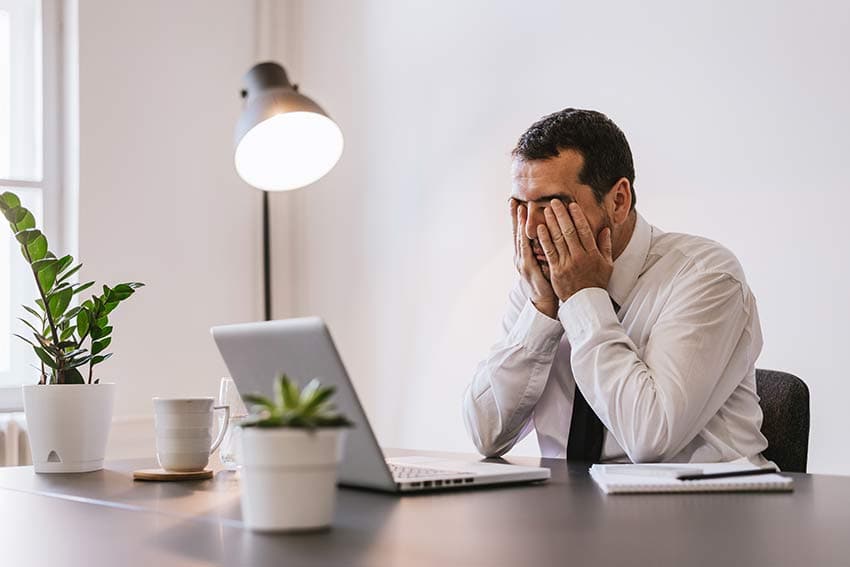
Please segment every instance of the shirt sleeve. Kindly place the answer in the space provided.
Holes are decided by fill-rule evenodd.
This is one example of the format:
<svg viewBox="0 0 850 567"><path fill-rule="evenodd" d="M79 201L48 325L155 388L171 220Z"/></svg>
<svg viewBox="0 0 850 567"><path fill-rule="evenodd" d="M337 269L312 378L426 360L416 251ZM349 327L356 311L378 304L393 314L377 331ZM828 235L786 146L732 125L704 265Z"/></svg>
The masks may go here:
<svg viewBox="0 0 850 567"><path fill-rule="evenodd" d="M564 331L561 323L539 312L522 290L520 281L510 293L508 308L502 322L501 337L491 349L487 357L478 364L470 384L464 393L463 410L465 424L479 452L486 456L502 455L531 430L531 418L534 407L543 392L557 348Z"/></svg>
<svg viewBox="0 0 850 567"><path fill-rule="evenodd" d="M561 306L559 313L572 348L571 363L576 383L587 401L633 462L652 462L669 460L687 445L719 410L746 374L752 340L748 328L754 301L747 287L726 273L702 273L680 278L672 287L642 353L638 350L621 325L606 291L600 288L588 288L577 293Z"/></svg>

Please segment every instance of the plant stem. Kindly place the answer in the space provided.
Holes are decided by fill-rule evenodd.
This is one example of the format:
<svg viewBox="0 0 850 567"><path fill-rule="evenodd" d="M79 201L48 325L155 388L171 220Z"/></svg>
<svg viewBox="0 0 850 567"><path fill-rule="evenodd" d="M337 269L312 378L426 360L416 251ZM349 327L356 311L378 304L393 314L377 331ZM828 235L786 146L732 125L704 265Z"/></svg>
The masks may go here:
<svg viewBox="0 0 850 567"><path fill-rule="evenodd" d="M49 304L44 291L38 278L38 274L33 266L33 261L26 244L22 244L22 250L36 281L36 285L44 305L44 311L51 330L54 343L57 346L60 342L55 323L50 313ZM65 378L61 369L62 365L61 355L60 358L60 369L57 369L57 380ZM17 224L15 224L15 232L18 232Z"/></svg>

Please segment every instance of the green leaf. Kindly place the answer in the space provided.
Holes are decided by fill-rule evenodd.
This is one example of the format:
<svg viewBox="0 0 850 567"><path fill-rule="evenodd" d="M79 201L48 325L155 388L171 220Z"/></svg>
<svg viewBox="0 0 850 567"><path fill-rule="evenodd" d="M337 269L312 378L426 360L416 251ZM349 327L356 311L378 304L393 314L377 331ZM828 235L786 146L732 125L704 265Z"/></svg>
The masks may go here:
<svg viewBox="0 0 850 567"><path fill-rule="evenodd" d="M83 284L80 284L74 287L74 289L73 294L77 294L82 292L91 287L95 282L91 281Z"/></svg>
<svg viewBox="0 0 850 567"><path fill-rule="evenodd" d="M257 394L246 394L242 396L243 400L246 404L251 405L261 406L271 411L275 410L275 405L272 400L264 396Z"/></svg>
<svg viewBox="0 0 850 567"><path fill-rule="evenodd" d="M25 305L21 307L41 321L44 319L43 314L40 313L28 306Z"/></svg>
<svg viewBox="0 0 850 567"><path fill-rule="evenodd" d="M96 326L102 328L108 326L108 317L104 315L104 316L99 317L96 321Z"/></svg>
<svg viewBox="0 0 850 567"><path fill-rule="evenodd" d="M77 264L76 266L64 273L60 276L58 281L61 282L65 281L73 275L78 271L79 271L83 264Z"/></svg>
<svg viewBox="0 0 850 567"><path fill-rule="evenodd" d="M67 311L63 316L63 317L57 322L61 324L65 324L75 319L82 307L76 306Z"/></svg>
<svg viewBox="0 0 850 567"><path fill-rule="evenodd" d="M3 212L15 232L35 228L35 219L30 211L22 207L16 207Z"/></svg>
<svg viewBox="0 0 850 567"><path fill-rule="evenodd" d="M62 373L62 383L69 384L84 384L85 380L79 371L74 367L65 369Z"/></svg>
<svg viewBox="0 0 850 567"><path fill-rule="evenodd" d="M13 333L13 337L14 336L24 341L29 344L33 347L36 348L36 347L35 343L34 343L28 339L16 333Z"/></svg>
<svg viewBox="0 0 850 567"><path fill-rule="evenodd" d="M314 378L301 390L299 403L303 404L307 403L321 386L320 381L316 378Z"/></svg>
<svg viewBox="0 0 850 567"><path fill-rule="evenodd" d="M75 350L71 352L65 353L65 356L68 361L72 362L79 356L88 352L86 348L81 348ZM75 344L70 345L75 347Z"/></svg>
<svg viewBox="0 0 850 567"><path fill-rule="evenodd" d="M297 406L299 397L297 386L290 380L286 374L281 374L275 382L275 401L278 408L285 409L289 409Z"/></svg>
<svg viewBox="0 0 850 567"><path fill-rule="evenodd" d="M53 319L59 319L65 312L69 304L73 294L72 288L66 287L59 291L52 294L48 300L50 313Z"/></svg>
<svg viewBox="0 0 850 567"><path fill-rule="evenodd" d="M46 311L44 302L40 299L36 299L35 302L38 307L44 312Z"/></svg>
<svg viewBox="0 0 850 567"><path fill-rule="evenodd" d="M19 231L15 233L15 238L20 244L25 246L35 241L35 240L43 235L40 230L34 228L32 229L26 229Z"/></svg>
<svg viewBox="0 0 850 567"><path fill-rule="evenodd" d="M93 327L91 330L91 335L94 340L98 340L108 336L112 332L113 328L112 326L108 326L103 328L97 327Z"/></svg>
<svg viewBox="0 0 850 567"><path fill-rule="evenodd" d="M31 260L39 260L45 257L48 251L48 243L46 237L41 235L25 246Z"/></svg>
<svg viewBox="0 0 850 567"><path fill-rule="evenodd" d="M111 342L111 337L107 337L100 340L97 340L92 343L92 355L97 355L108 347Z"/></svg>
<svg viewBox="0 0 850 567"><path fill-rule="evenodd" d="M90 322L89 318L89 314L88 309L84 308L79 311L77 318L77 326L79 333L80 339L88 334Z"/></svg>
<svg viewBox="0 0 850 567"><path fill-rule="evenodd" d="M20 206L20 201L18 197L14 193L8 192L4 192L0 197L0 207L4 212L8 209Z"/></svg>
<svg viewBox="0 0 850 567"><path fill-rule="evenodd" d="M33 262L32 267L37 273L38 282L42 290L48 291L52 288L56 280L58 265L57 260L50 258Z"/></svg>
<svg viewBox="0 0 850 567"><path fill-rule="evenodd" d="M20 321L29 327L33 332L33 333L38 335L42 333L31 323L25 319L21 318L18 318L19 322Z"/></svg>
<svg viewBox="0 0 850 567"><path fill-rule="evenodd" d="M46 352L43 348L35 346L34 349L37 355L45 365L51 368L56 369L58 366L57 362Z"/></svg>
<svg viewBox="0 0 850 567"><path fill-rule="evenodd" d="M130 297L134 292L134 288L127 284L119 284L112 290L111 299L113 300L122 301Z"/></svg>
<svg viewBox="0 0 850 567"><path fill-rule="evenodd" d="M335 389L332 387L327 387L323 388L319 388L313 395L311 399L304 403L303 408L303 412L306 414L311 414L320 410L322 405L333 395Z"/></svg>
<svg viewBox="0 0 850 567"><path fill-rule="evenodd" d="M111 357L113 353L109 353L104 355L94 356L91 360L91 366L94 366L106 360Z"/></svg>
<svg viewBox="0 0 850 567"><path fill-rule="evenodd" d="M104 306L104 313L107 314L114 310L118 305L118 301L109 301L111 302L107 302Z"/></svg>
<svg viewBox="0 0 850 567"><path fill-rule="evenodd" d="M58 271L60 275L68 267L73 261L73 257L70 255L66 255L56 261L58 262Z"/></svg>
<svg viewBox="0 0 850 567"><path fill-rule="evenodd" d="M88 355L79 359L76 359L65 366L65 368L76 368L87 364L91 361L93 357L92 355Z"/></svg>
<svg viewBox="0 0 850 567"><path fill-rule="evenodd" d="M11 224L16 225L22 221L26 216L29 211L24 208L19 206L8 210L5 214L6 218ZM23 230L22 228L17 230Z"/></svg>

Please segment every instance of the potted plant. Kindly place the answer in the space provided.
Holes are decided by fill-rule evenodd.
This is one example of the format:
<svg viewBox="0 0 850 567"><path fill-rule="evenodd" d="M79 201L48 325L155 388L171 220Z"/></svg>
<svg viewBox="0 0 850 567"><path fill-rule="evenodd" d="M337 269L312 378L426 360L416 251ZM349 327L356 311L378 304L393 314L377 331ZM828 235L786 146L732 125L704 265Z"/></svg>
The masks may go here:
<svg viewBox="0 0 850 567"><path fill-rule="evenodd" d="M32 332L32 338L14 335L30 344L41 362L39 384L23 386L23 398L34 467L37 473L87 472L101 469L111 422L116 385L103 383L94 376L94 368L112 355L105 350L111 344L113 327L109 323L109 314L143 284L134 282L102 287L102 294L95 294L78 305L73 305L79 294L93 286L94 282L74 283L70 280L81 268L69 254L59 258L49 250L46 236L35 227L35 219L31 212L22 206L18 197L14 193L6 192L0 195L0 209L7 220L34 277L38 295L33 306L22 306L32 318L19 318Z"/></svg>
<svg viewBox="0 0 850 567"><path fill-rule="evenodd" d="M329 526L333 518L336 496L337 469L343 453L345 428L352 426L348 419L336 412L330 401L335 388L321 385L318 379L312 379L302 390L284 374L274 381L274 400L258 395L247 395L242 398L251 406L251 416L242 426L242 476L241 497L243 518L248 528L263 531L298 530L318 529Z"/></svg>

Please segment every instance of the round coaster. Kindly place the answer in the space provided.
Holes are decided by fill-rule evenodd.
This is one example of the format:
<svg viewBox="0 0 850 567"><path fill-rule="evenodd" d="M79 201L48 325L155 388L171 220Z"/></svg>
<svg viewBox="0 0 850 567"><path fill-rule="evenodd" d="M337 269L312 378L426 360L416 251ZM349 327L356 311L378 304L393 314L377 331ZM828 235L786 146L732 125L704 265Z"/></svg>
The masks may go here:
<svg viewBox="0 0 850 567"><path fill-rule="evenodd" d="M133 476L134 480L153 481L171 481L200 480L209 479L213 477L213 471L208 469L200 471L183 472L169 471L159 468L157 469L145 469L134 471Z"/></svg>

